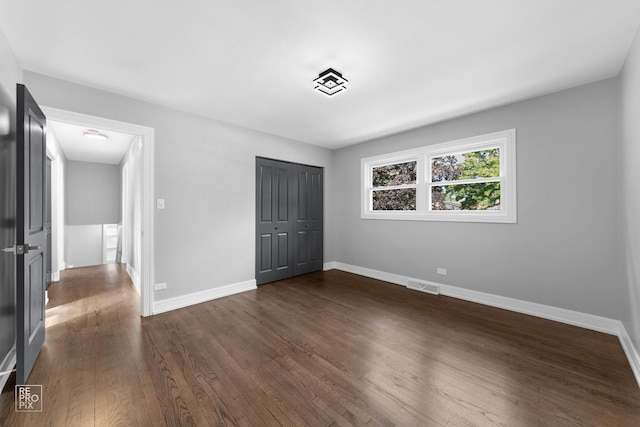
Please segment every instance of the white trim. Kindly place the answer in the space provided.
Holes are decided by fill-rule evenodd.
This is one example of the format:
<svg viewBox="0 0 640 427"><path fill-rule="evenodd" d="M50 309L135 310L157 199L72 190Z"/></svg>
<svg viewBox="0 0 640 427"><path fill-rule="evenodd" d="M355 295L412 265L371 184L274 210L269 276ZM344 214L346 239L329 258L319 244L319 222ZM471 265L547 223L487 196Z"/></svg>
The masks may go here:
<svg viewBox="0 0 640 427"><path fill-rule="evenodd" d="M57 271L52 273L52 282L56 282L60 281L60 271Z"/></svg>
<svg viewBox="0 0 640 427"><path fill-rule="evenodd" d="M620 322L616 320L541 304L462 288L458 287L380 271L341 263L335 263L335 268L344 271L400 285L407 286L409 280L415 280L440 287L440 294L443 295L525 314L556 321L618 336L620 326Z"/></svg>
<svg viewBox="0 0 640 427"><path fill-rule="evenodd" d="M335 269L359 275L403 286L406 286L408 282L408 277L398 275L362 267L346 264L338 262L333 263Z"/></svg>
<svg viewBox="0 0 640 427"><path fill-rule="evenodd" d="M516 159L516 128L482 135L381 155L361 159L361 218L368 219L468 222L517 223L517 201L516 190L517 186ZM500 148L500 175L495 177L470 180L431 182L431 159L440 156L467 152L490 148ZM442 185L454 185L483 182L501 182L500 209L478 211L464 210L450 211L430 210L431 187ZM399 186L374 187L371 179L373 168L408 161L417 161L416 183ZM373 211L371 204L373 191L400 189L416 189L416 209L404 211Z"/></svg>
<svg viewBox="0 0 640 427"><path fill-rule="evenodd" d="M138 294L141 295L140 277L134 268L132 267L128 264L126 264L126 270Z"/></svg>
<svg viewBox="0 0 640 427"><path fill-rule="evenodd" d="M323 271L329 271L327 270L337 269L336 264L336 262L327 262L323 264Z"/></svg>
<svg viewBox="0 0 640 427"><path fill-rule="evenodd" d="M0 372L4 373L0 375L0 392L4 387L8 380L10 375L16 364L17 360L16 344L14 343L0 365Z"/></svg>
<svg viewBox="0 0 640 427"><path fill-rule="evenodd" d="M613 319L516 299L423 280L367 268L336 262L329 262L324 264L324 270L335 269L407 287L409 280L417 280L424 283L440 286L440 294L451 297L534 316L618 336L639 387L640 387L640 354L633 344L622 322Z"/></svg>
<svg viewBox="0 0 640 427"><path fill-rule="evenodd" d="M154 129L150 128L146 128L148 133L140 135L140 139L142 146L142 175L143 179L142 202L142 271L142 286L141 311L141 316L149 316L153 314L153 303L154 297L153 284L155 283L154 248L155 248L154 221Z"/></svg>
<svg viewBox="0 0 640 427"><path fill-rule="evenodd" d="M637 382L640 388L640 352L635 348L631 339L626 329L622 323L620 324L619 339L623 349L628 360Z"/></svg>
<svg viewBox="0 0 640 427"><path fill-rule="evenodd" d="M447 296L508 310L564 323L613 335L618 335L620 322L617 320L570 310L532 302L491 294L466 289L448 285L441 285L441 294Z"/></svg>
<svg viewBox="0 0 640 427"><path fill-rule="evenodd" d="M189 294L163 300L155 301L153 310L153 314L157 314L170 311L228 296L257 289L256 279L246 281Z"/></svg>
<svg viewBox="0 0 640 427"><path fill-rule="evenodd" d="M154 212L153 208L154 192L154 129L146 126L94 116L76 112L43 106L41 108L47 117L52 120L75 124L88 125L106 130L128 133L138 135L142 143L142 178L143 182L142 197L142 245L141 288L141 316L151 316L153 309L153 288L155 267L154 248Z"/></svg>

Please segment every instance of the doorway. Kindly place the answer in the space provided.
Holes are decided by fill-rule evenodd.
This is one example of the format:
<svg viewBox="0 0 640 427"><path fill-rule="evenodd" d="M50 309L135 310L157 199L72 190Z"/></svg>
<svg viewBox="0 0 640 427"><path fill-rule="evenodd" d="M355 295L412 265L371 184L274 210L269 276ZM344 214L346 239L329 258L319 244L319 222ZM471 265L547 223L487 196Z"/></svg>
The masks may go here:
<svg viewBox="0 0 640 427"><path fill-rule="evenodd" d="M153 314L153 294L152 290L153 278L153 242L154 238L153 229L153 170L154 132L153 128L134 124L47 107L41 107L49 120L82 126L91 129L95 128L107 131L133 135L137 139L131 145L130 153L139 160L139 167L135 169L140 187L137 192L130 191L129 194L137 193L139 208L135 210L139 226L135 230L136 236L129 236L128 242L137 241L138 260L135 271L128 269L133 282L141 296L141 305L140 312L142 316L148 316ZM60 251L60 240L56 235L56 224L53 228L53 240L58 243ZM125 205L125 196L123 199L122 212L131 211ZM61 185L57 192L61 193L65 185ZM124 216L121 221L127 221ZM56 191L54 186L54 200ZM63 211L61 218L65 217ZM54 175L53 180L57 179Z"/></svg>
<svg viewBox="0 0 640 427"><path fill-rule="evenodd" d="M258 285L299 275L322 270L323 266L323 168L257 157L256 162L256 281Z"/></svg>

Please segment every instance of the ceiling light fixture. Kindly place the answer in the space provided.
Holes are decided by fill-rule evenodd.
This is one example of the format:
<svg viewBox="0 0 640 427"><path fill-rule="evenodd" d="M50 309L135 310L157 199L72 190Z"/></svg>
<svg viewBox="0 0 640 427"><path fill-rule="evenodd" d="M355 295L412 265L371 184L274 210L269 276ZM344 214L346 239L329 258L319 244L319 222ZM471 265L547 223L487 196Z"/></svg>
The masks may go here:
<svg viewBox="0 0 640 427"><path fill-rule="evenodd" d="M83 133L84 136L91 139L102 141L108 140L108 136L99 132L99 131L91 129L89 129Z"/></svg>
<svg viewBox="0 0 640 427"><path fill-rule="evenodd" d="M318 77L312 81L315 83L314 89L328 96L332 96L345 90L348 82L342 75L342 74L331 68L328 69L320 73Z"/></svg>

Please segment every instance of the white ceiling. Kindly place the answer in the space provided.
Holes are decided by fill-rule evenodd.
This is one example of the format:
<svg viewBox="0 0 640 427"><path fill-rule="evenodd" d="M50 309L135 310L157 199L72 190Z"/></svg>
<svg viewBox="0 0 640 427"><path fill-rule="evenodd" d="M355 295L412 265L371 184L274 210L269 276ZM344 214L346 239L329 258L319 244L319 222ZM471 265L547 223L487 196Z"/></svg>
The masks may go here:
<svg viewBox="0 0 640 427"><path fill-rule="evenodd" d="M51 120L47 120L47 126L54 134L67 159L77 161L113 164L119 164L128 148L136 137L132 134L110 131L57 121ZM95 130L109 137L107 141L101 141L87 138L82 134L90 129Z"/></svg>
<svg viewBox="0 0 640 427"><path fill-rule="evenodd" d="M313 2L301 0L192 0L188 1L126 0L94 1L0 0L0 24L24 69L45 74L300 141L335 148L496 106L618 75L640 21L640 0L328 0ZM347 91L330 98L313 90L312 80L328 66L340 71L350 83Z"/></svg>

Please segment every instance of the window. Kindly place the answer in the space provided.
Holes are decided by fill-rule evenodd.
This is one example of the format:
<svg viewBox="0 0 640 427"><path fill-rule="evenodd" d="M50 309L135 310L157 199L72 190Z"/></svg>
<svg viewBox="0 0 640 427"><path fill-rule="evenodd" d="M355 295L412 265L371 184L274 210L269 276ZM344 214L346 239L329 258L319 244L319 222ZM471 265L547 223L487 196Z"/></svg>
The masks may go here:
<svg viewBox="0 0 640 427"><path fill-rule="evenodd" d="M372 209L375 211L416 211L416 205L417 161L413 160L404 162L372 167Z"/></svg>
<svg viewBox="0 0 640 427"><path fill-rule="evenodd" d="M516 223L516 212L515 129L390 154L363 159L361 164L363 177L362 202L362 217L376 219L395 219Z"/></svg>

